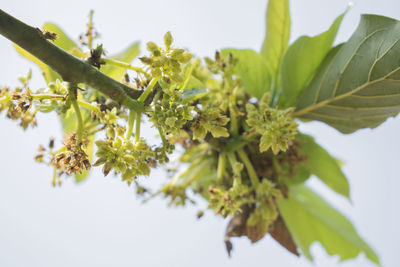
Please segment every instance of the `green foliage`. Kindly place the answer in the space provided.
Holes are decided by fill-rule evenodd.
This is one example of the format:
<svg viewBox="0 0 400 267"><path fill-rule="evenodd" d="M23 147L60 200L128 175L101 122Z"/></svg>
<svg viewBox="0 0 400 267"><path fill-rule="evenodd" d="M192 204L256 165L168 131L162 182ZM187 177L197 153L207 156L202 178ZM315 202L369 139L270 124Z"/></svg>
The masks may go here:
<svg viewBox="0 0 400 267"><path fill-rule="evenodd" d="M329 29L329 30L314 37L304 36L297 39L288 49L282 61L282 90L280 98L280 102L284 102L286 106L292 106L296 100L298 95L306 86L310 81L319 66L332 47L333 43L345 14L342 14L337 18Z"/></svg>
<svg viewBox="0 0 400 267"><path fill-rule="evenodd" d="M290 23L289 0L269 0L266 15L266 32L264 41L262 45L261 54L267 64L270 74L273 78L274 88L277 89L280 83L279 76L279 70L282 58L289 44L290 30Z"/></svg>
<svg viewBox="0 0 400 267"><path fill-rule="evenodd" d="M399 69L400 46L398 44L400 33L398 29L399 22L393 19L374 15L364 15L356 31L347 43L333 49L322 63L310 84L303 92L296 105L297 109L295 115L310 120L318 120L326 123L344 133L350 133L362 128L374 128L384 122L388 117L397 115L399 111L398 99Z"/></svg>
<svg viewBox="0 0 400 267"><path fill-rule="evenodd" d="M363 241L347 218L342 215L319 196L303 185L290 187L289 197L286 199L280 199L278 203L280 212L296 243L307 258L312 259L309 249L312 243L319 242L326 250L329 255L339 255L340 259L344 260L356 257L360 253L364 253L369 260L379 264L379 260L377 256L365 241Z"/></svg>
<svg viewBox="0 0 400 267"><path fill-rule="evenodd" d="M315 175L322 181L332 189L336 192L350 199L349 184L347 179L344 175L336 159L333 158L329 153L316 143L312 137L302 134L297 136L300 143L300 151L305 155L307 159L304 164L307 169L310 173Z"/></svg>

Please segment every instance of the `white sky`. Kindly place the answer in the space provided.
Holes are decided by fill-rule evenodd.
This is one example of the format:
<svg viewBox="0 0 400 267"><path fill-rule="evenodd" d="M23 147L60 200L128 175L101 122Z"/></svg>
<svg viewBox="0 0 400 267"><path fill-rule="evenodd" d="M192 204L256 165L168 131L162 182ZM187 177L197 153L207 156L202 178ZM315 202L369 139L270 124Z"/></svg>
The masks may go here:
<svg viewBox="0 0 400 267"><path fill-rule="evenodd" d="M233 257L229 260L224 249L223 236L227 222L209 213L198 222L195 217L198 207L168 208L165 201L158 199L143 205L135 198L133 190L120 182L119 178L105 177L95 170L87 181L77 186L72 180L65 182L61 188L51 189L51 169L33 162L33 157L39 144L47 143L49 136L61 137L60 124L54 115L40 115L38 128L25 133L11 121L0 118L0 266L76 266L220 266L314 266L303 257L299 260L288 253L268 237L253 246L245 239L235 239ZM205 1L179 0L161 1L69 1L64 2L3 0L0 8L29 24L40 27L47 21L56 22L74 39L84 31L89 10L95 8L95 25L102 35L104 46L110 53L117 52L135 40L160 42L164 33L171 29L178 45L189 48L198 56L213 55L216 49L227 47L259 49L264 36L264 17L266 1ZM345 162L344 170L350 181L352 204L331 192L317 181L310 182L314 187L352 220L359 232L380 255L383 266L399 266L397 241L400 237L398 207L400 201L398 171L400 142L397 138L400 131L400 118L389 120L375 130L362 130L347 136L319 123L302 124L301 130L314 135L331 153ZM346 8L347 0L305 0L292 2L292 40L303 34L315 35L327 29L336 16ZM359 0L345 19L338 40L345 41L356 27L361 13L375 13L400 19L400 2L396 0ZM18 56L7 39L0 37L0 85L17 85L17 76L25 73L34 66ZM315 266L337 266L337 257L328 257L317 244L312 250L316 260ZM340 266L373 266L362 256L355 260L346 262ZM38 88L45 85L39 71L34 67L32 86ZM151 183L162 183L166 177L164 173L158 172L146 179Z"/></svg>

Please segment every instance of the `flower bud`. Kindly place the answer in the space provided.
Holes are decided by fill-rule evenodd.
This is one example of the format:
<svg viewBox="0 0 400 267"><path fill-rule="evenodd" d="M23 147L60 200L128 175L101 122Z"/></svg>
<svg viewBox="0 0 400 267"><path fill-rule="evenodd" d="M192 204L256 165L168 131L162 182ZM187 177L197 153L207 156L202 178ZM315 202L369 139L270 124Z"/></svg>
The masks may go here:
<svg viewBox="0 0 400 267"><path fill-rule="evenodd" d="M194 56L190 53L188 52L186 52L184 53L178 57L177 58L177 59L180 63L184 64L188 63L192 58Z"/></svg>
<svg viewBox="0 0 400 267"><path fill-rule="evenodd" d="M117 133L118 136L123 137L125 132L124 128L120 127L121 126L116 126L115 129Z"/></svg>
<svg viewBox="0 0 400 267"><path fill-rule="evenodd" d="M122 144L122 140L120 138L116 138L116 139L113 143L113 147L116 148L120 148Z"/></svg>
<svg viewBox="0 0 400 267"><path fill-rule="evenodd" d="M176 73L172 75L171 78L173 80L176 82L180 83L184 81L182 77L180 76L182 75L180 75Z"/></svg>
<svg viewBox="0 0 400 267"><path fill-rule="evenodd" d="M184 49L174 49L171 53L171 57L174 58L175 58L183 54L185 51Z"/></svg>
<svg viewBox="0 0 400 267"><path fill-rule="evenodd" d="M152 53L156 50L159 50L159 47L153 42L148 42L147 45L147 50Z"/></svg>
<svg viewBox="0 0 400 267"><path fill-rule="evenodd" d="M115 132L113 128L112 127L108 127L106 131L107 137L110 139L114 139L115 137Z"/></svg>
<svg viewBox="0 0 400 267"><path fill-rule="evenodd" d="M139 59L142 63L147 65L151 65L153 61L152 60L151 58L147 57L140 57Z"/></svg>
<svg viewBox="0 0 400 267"><path fill-rule="evenodd" d="M173 38L171 33L170 32L169 30L164 36L164 42L166 49L169 49L173 41Z"/></svg>
<svg viewBox="0 0 400 267"><path fill-rule="evenodd" d="M152 68L151 75L154 77L160 77L162 73L160 68L154 68L153 70Z"/></svg>

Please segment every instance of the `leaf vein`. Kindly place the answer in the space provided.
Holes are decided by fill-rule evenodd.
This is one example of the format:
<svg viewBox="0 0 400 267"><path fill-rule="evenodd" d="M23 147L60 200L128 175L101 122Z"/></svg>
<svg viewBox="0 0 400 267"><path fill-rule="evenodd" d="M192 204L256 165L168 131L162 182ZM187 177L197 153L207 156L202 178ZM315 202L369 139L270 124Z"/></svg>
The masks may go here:
<svg viewBox="0 0 400 267"><path fill-rule="evenodd" d="M351 62L357 54L357 53L360 49L366 42L367 40L379 32L386 30L387 29L379 29L381 30L377 30L371 33L365 37L363 39L359 44L354 51L352 55L348 60L341 71L340 72L339 78L337 81L332 93L332 97L336 97L337 95L337 88L338 88L341 81L341 78L343 74L347 69Z"/></svg>
<svg viewBox="0 0 400 267"><path fill-rule="evenodd" d="M368 76L368 81L370 81L372 73L374 69L376 64L388 53L389 53L389 52L400 40L400 38L398 38L382 55L374 61L370 69ZM377 50L379 52L381 45ZM381 46L383 43L383 40L382 39Z"/></svg>

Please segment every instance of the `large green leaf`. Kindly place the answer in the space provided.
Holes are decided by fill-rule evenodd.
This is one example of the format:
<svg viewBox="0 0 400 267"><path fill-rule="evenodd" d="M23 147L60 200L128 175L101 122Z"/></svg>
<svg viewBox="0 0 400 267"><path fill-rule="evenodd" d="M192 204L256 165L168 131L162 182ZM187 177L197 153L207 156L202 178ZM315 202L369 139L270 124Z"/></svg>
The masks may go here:
<svg viewBox="0 0 400 267"><path fill-rule="evenodd" d="M129 64L135 57L139 55L139 42L135 42L129 46L124 50L122 52L112 56L109 58L116 60ZM118 81L120 81L123 77L126 71L124 68L119 67L108 64L107 64L103 66L102 66L100 70L105 74Z"/></svg>
<svg viewBox="0 0 400 267"><path fill-rule="evenodd" d="M228 48L221 51L222 55L226 56L231 52L234 58L239 59L235 67L235 74L241 78L243 83L244 89L251 95L260 99L264 93L270 91L270 77L267 66L261 55L253 50L249 49L236 49Z"/></svg>
<svg viewBox="0 0 400 267"><path fill-rule="evenodd" d="M283 57L282 66L282 92L280 98L280 102L287 106L293 105L298 95L306 86L309 83L317 69L332 47L335 38L343 18L345 14L339 16L328 30L314 37L303 36L296 40L288 49Z"/></svg>
<svg viewBox="0 0 400 267"><path fill-rule="evenodd" d="M282 58L288 46L289 39L290 35L290 21L289 4L289 0L269 0L266 15L266 33L264 41L262 45L261 54L267 64L269 71L273 78L274 84L279 82L278 75L279 70ZM275 89L279 86L276 84Z"/></svg>
<svg viewBox="0 0 400 267"><path fill-rule="evenodd" d="M390 18L374 15L363 15L359 27L348 42L343 45L333 48L321 65L316 75L307 88L303 91L297 104L297 110L293 115L307 119L323 121L344 133L350 133L362 128L374 128L384 122L388 117L397 115L400 109L400 22Z"/></svg>
<svg viewBox="0 0 400 267"><path fill-rule="evenodd" d="M278 205L282 216L295 242L306 257L312 260L312 256L309 249L314 242L319 242L326 250L329 255L339 255L341 260L344 260L357 257L360 253L364 253L368 259L375 263L379 264L379 260L376 254L364 240L359 236L351 222L319 196L304 185L297 185L289 188L289 198L279 200Z"/></svg>
<svg viewBox="0 0 400 267"><path fill-rule="evenodd" d="M350 197L349 186L348 180L343 173L339 165L337 160L330 155L325 149L320 146L315 142L313 137L306 135L301 134L297 137L300 143L300 150L307 158L304 164L307 169L313 174L317 176L323 182L336 192L348 198Z"/></svg>

